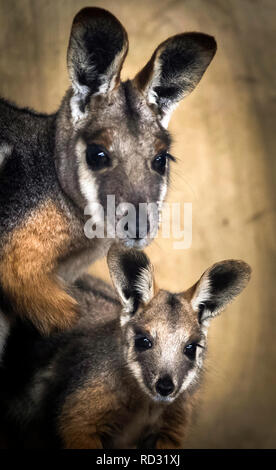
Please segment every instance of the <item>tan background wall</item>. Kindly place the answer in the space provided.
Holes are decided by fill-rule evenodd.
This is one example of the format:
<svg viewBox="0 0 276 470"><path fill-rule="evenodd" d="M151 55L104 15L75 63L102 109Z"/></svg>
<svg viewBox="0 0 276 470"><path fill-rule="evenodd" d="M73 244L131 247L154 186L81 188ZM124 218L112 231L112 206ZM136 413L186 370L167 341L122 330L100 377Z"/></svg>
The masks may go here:
<svg viewBox="0 0 276 470"><path fill-rule="evenodd" d="M155 46L170 35L187 30L197 30L215 35L218 43L217 56L196 91L181 104L172 118L170 129L175 137L173 153L179 160L174 169L172 185L168 201L193 202L193 242L190 250L174 251L171 240L157 240L148 250L156 269L157 281L162 286L176 291L190 286L211 263L226 258L242 258L253 266L253 277L249 286L237 301L219 318L213 322L210 334L208 364L196 420L187 443L190 447L276 447L276 383L275 240L275 195L273 186L275 179L275 119L276 115L275 46L276 5L274 0L150 0L104 0L91 3L111 10L128 29L130 41L130 52L123 71L123 77L133 76L149 57ZM89 0L0 0L0 94L22 105L28 105L38 110L50 112L56 109L68 84L65 63L66 48L72 17L80 8L89 4ZM93 267L92 271L107 278L106 264L102 261Z"/></svg>

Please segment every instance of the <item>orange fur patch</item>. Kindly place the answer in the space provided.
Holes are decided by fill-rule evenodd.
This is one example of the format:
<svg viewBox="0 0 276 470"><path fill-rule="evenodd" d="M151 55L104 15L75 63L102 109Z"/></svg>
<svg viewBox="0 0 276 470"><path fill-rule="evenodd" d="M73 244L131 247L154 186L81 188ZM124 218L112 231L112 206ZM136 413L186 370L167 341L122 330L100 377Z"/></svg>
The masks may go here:
<svg viewBox="0 0 276 470"><path fill-rule="evenodd" d="M59 431L65 448L70 449L94 449L103 448L101 436L109 434L110 430L108 423L112 422L112 415L116 408L116 404L115 397L99 382L95 383L89 384L68 397L63 408L59 421Z"/></svg>
<svg viewBox="0 0 276 470"><path fill-rule="evenodd" d="M99 379L91 380L79 389L67 397L59 419L59 434L66 449L95 449L102 448L104 443L102 438L106 437L117 440L132 420L134 424L137 419L137 404L139 406L140 396L130 389L130 393L133 393L133 397L134 403L129 403L125 410L122 404L122 396L120 388L116 388L116 392L111 392ZM156 445L157 449L179 449L183 447L188 425L190 420L194 398L191 396L187 398L181 397L175 402L169 406L165 407L158 420L160 420L154 425L159 435ZM145 410L141 401L141 414Z"/></svg>
<svg viewBox="0 0 276 470"><path fill-rule="evenodd" d="M1 256L0 267L0 277L3 290L9 297L19 315L26 316L45 334L56 328L61 329L68 328L76 317L77 302L65 292L64 287L55 277L53 273L59 256L63 254L70 241L69 227L68 222L53 202L49 201L36 209L24 223L14 231Z"/></svg>

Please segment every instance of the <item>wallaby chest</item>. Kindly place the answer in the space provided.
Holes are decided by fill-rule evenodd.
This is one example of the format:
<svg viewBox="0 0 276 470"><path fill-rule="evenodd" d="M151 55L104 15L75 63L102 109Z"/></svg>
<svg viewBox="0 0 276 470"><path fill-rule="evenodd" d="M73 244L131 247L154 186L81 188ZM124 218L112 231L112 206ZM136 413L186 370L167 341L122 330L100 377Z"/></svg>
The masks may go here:
<svg viewBox="0 0 276 470"><path fill-rule="evenodd" d="M145 403L141 402L132 408L125 407L125 411L124 422L119 434L113 438L112 447L121 449L128 448L138 448L136 447L151 435L157 433L162 421L163 407L154 403L147 401Z"/></svg>

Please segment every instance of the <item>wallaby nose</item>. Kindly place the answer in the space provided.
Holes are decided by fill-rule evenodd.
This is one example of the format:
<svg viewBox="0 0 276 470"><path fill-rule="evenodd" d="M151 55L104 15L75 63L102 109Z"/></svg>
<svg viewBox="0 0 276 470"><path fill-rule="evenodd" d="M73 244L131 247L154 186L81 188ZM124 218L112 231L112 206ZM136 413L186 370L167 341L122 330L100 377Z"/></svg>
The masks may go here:
<svg viewBox="0 0 276 470"><path fill-rule="evenodd" d="M136 217L136 238L139 239L145 238L150 232L150 223L148 217L145 219L140 220L139 215L139 213Z"/></svg>
<svg viewBox="0 0 276 470"><path fill-rule="evenodd" d="M156 383L156 391L162 396L166 396L170 395L173 391L174 389L174 385L170 376L168 375L167 375L162 378L158 379L158 380Z"/></svg>
<svg viewBox="0 0 276 470"><path fill-rule="evenodd" d="M149 218L147 213L144 208L140 210L138 206L136 209L135 216L130 213L128 220L124 226L124 230L128 232L128 236L131 238L135 238L139 240L147 237L150 233L151 228ZM127 210L122 216L123 217L128 216Z"/></svg>

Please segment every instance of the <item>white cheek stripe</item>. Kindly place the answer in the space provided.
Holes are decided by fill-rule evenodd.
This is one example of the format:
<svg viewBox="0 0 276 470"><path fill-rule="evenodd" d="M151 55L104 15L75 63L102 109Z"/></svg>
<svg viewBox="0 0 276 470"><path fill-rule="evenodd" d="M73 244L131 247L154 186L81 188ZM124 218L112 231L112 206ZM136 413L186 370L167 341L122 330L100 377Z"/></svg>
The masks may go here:
<svg viewBox="0 0 276 470"><path fill-rule="evenodd" d="M88 205L88 209L86 210L86 214L91 215L93 219L93 223L98 224L103 223L102 216L102 212L100 211L100 207L98 197L98 185L96 179L93 175L86 162L85 156L86 146L83 141L79 140L76 146L76 150L78 166L78 171L79 181L81 192L86 201Z"/></svg>
<svg viewBox="0 0 276 470"><path fill-rule="evenodd" d="M183 382L181 387L179 393L181 393L188 389L193 383L197 381L199 375L201 370L202 370L204 360L202 348L198 347L197 346L196 358L196 362L193 368L188 372L186 377ZM207 333L207 329L203 332L204 336L204 340L200 342L205 348L206 343Z"/></svg>
<svg viewBox="0 0 276 470"><path fill-rule="evenodd" d="M188 388L196 379L198 375L198 370L196 366L191 370L189 371L185 379L182 384L180 391L180 393L181 393L188 389Z"/></svg>
<svg viewBox="0 0 276 470"><path fill-rule="evenodd" d="M128 359L128 367L134 377L137 381L140 387L144 393L152 398L152 396L150 393L150 392L145 385L144 382L140 365L136 362Z"/></svg>

